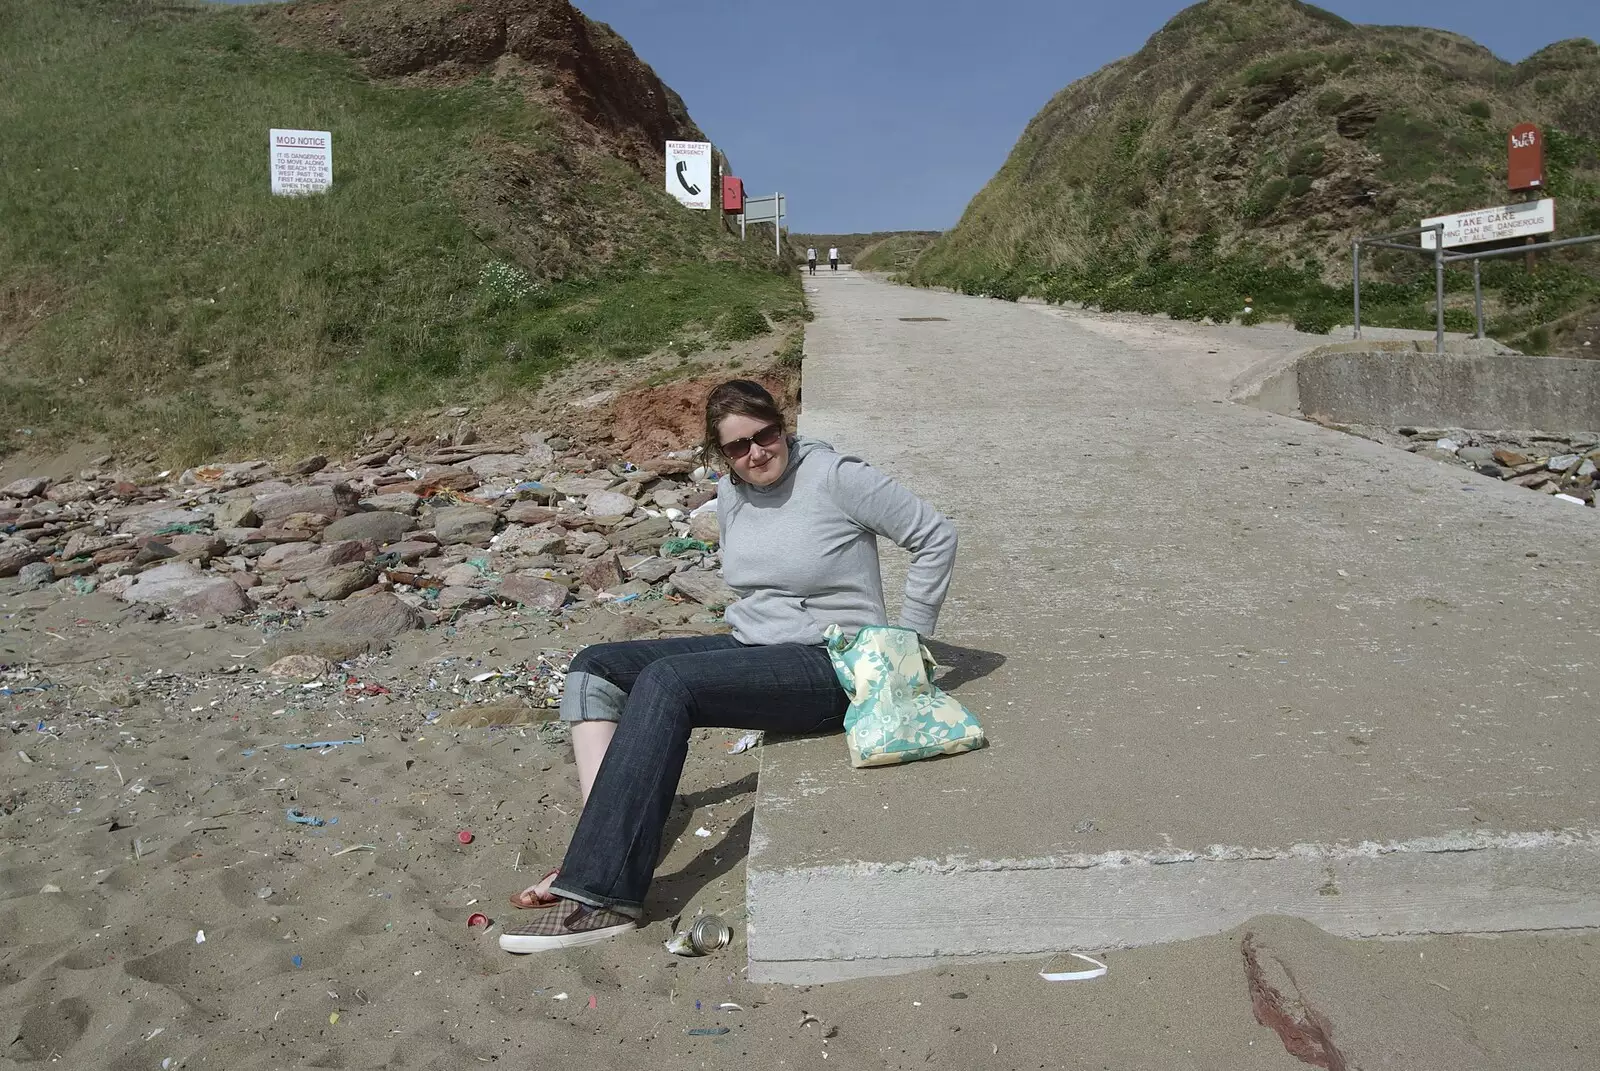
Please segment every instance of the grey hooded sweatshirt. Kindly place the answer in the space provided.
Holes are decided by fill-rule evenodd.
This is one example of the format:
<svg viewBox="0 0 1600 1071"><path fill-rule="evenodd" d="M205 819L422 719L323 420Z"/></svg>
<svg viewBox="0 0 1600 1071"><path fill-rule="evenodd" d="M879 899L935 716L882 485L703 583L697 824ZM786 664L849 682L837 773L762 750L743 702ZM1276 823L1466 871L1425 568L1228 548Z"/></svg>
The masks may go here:
<svg viewBox="0 0 1600 1071"><path fill-rule="evenodd" d="M723 477L717 489L724 579L741 597L725 613L736 639L747 644L823 644L825 628L834 623L851 632L866 625L887 623L876 539L880 534L911 552L900 624L926 636L933 633L949 584L958 542L953 523L912 493L858 458L841 455L826 443L798 436L789 440L790 458L783 477L764 489Z"/></svg>

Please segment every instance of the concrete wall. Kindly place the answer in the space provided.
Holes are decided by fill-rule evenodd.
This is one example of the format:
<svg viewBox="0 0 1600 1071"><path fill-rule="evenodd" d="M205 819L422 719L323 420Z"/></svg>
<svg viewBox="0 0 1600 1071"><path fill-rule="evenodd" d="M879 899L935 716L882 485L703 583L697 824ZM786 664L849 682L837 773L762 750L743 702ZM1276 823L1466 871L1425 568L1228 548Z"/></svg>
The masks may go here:
<svg viewBox="0 0 1600 1071"><path fill-rule="evenodd" d="M1337 422L1387 426L1410 425L1488 429L1521 429L1571 433L1600 430L1600 360L1536 357L1500 353L1422 352L1412 345L1352 344L1322 347L1300 357L1241 377L1235 398L1274 412L1320 415Z"/></svg>

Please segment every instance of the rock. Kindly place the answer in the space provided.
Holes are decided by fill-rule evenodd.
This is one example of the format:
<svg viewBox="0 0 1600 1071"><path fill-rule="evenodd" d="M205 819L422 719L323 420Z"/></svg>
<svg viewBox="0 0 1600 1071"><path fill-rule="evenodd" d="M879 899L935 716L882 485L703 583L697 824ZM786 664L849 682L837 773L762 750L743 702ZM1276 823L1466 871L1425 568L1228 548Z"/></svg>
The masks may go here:
<svg viewBox="0 0 1600 1071"><path fill-rule="evenodd" d="M691 458L660 457L642 462L639 467L642 471L660 476L675 475L688 475L698 466L696 461Z"/></svg>
<svg viewBox="0 0 1600 1071"><path fill-rule="evenodd" d="M365 653L375 653L387 646L389 641L405 632L423 627L423 619L419 612L389 592L381 592L344 602L320 624L298 633L285 634L274 640L268 647L268 658L275 659L292 654L313 654L336 662ZM287 590L278 597L287 596Z"/></svg>
<svg viewBox="0 0 1600 1071"><path fill-rule="evenodd" d="M420 482L429 487L461 491L467 491L477 488L481 482L480 477L469 469L450 466L429 466L422 469Z"/></svg>
<svg viewBox="0 0 1600 1071"><path fill-rule="evenodd" d="M176 613L204 617L224 617L254 609L254 604L240 587L227 578L217 578L220 582L214 583L202 590L179 601L173 608Z"/></svg>
<svg viewBox="0 0 1600 1071"><path fill-rule="evenodd" d="M1546 463L1546 470L1553 472L1566 472L1569 468L1573 468L1579 464L1580 455L1574 454L1564 454L1551 457Z"/></svg>
<svg viewBox="0 0 1600 1071"><path fill-rule="evenodd" d="M138 548L130 543L125 542L118 545L105 548L93 554L91 561L96 567L100 567L116 563L131 561L138 554Z"/></svg>
<svg viewBox="0 0 1600 1071"><path fill-rule="evenodd" d="M229 574L229 579L237 586L247 591L258 586L262 583L261 578L253 573L240 571Z"/></svg>
<svg viewBox="0 0 1600 1071"><path fill-rule="evenodd" d="M675 591L703 605L712 606L725 606L737 600L738 595L713 571L692 569L672 574L668 585Z"/></svg>
<svg viewBox="0 0 1600 1071"><path fill-rule="evenodd" d="M148 603L171 608L192 597L223 586L227 587L235 594L239 593L238 587L226 579L203 571L190 562L168 562L151 568L134 577L121 596L124 601L136 603Z"/></svg>
<svg viewBox="0 0 1600 1071"><path fill-rule="evenodd" d="M1596 474L1597 468L1596 461L1586 458L1579 463L1576 473L1577 477L1590 477Z"/></svg>
<svg viewBox="0 0 1600 1071"><path fill-rule="evenodd" d="M1475 470L1480 474L1497 479L1502 479L1505 475L1504 470L1499 466L1491 462L1486 462L1475 465Z"/></svg>
<svg viewBox="0 0 1600 1071"><path fill-rule="evenodd" d="M321 552L321 548L314 544L308 542L277 543L261 555L257 566L264 571L275 571L285 569L295 562L303 560ZM324 565L331 563L320 563Z"/></svg>
<svg viewBox="0 0 1600 1071"><path fill-rule="evenodd" d="M319 472L328 465L328 457L319 454L311 456L300 461L291 467L290 472L301 475L309 475Z"/></svg>
<svg viewBox="0 0 1600 1071"><path fill-rule="evenodd" d="M392 544L385 548L383 552L385 556L391 556L402 563L411 564L438 553L439 549L438 544L420 540L407 540Z"/></svg>
<svg viewBox="0 0 1600 1071"><path fill-rule="evenodd" d="M1500 465L1507 468L1516 468L1530 463L1531 459L1525 455L1508 449L1500 448L1492 451L1493 460Z"/></svg>
<svg viewBox="0 0 1600 1071"><path fill-rule="evenodd" d="M254 528L259 526L260 520L252 499L242 497L223 500L214 507L212 514L214 526L219 529L234 528Z"/></svg>
<svg viewBox="0 0 1600 1071"><path fill-rule="evenodd" d="M600 491L587 494L585 498L585 509L593 517L624 517L630 515L636 507L635 501L627 495L612 491Z"/></svg>
<svg viewBox="0 0 1600 1071"><path fill-rule="evenodd" d="M505 515L508 522L521 525L537 525L554 521L560 513L558 509L533 502L516 502L508 508Z"/></svg>
<svg viewBox="0 0 1600 1071"><path fill-rule="evenodd" d="M485 479L535 478L543 472L554 456L539 462L532 457L520 454L487 454L465 461L463 467Z"/></svg>
<svg viewBox="0 0 1600 1071"><path fill-rule="evenodd" d="M1418 456L1441 462L1457 462L1455 452L1441 449L1435 446L1424 446L1414 451Z"/></svg>
<svg viewBox="0 0 1600 1071"><path fill-rule="evenodd" d="M363 562L340 565L309 575L305 581L307 588L317 599L325 601L342 601L351 595L372 585L376 581L377 571L371 564Z"/></svg>
<svg viewBox="0 0 1600 1071"><path fill-rule="evenodd" d="M70 536L61 556L70 559L95 555L109 548L130 545L126 536L112 535L102 536L86 531L79 531Z"/></svg>
<svg viewBox="0 0 1600 1071"><path fill-rule="evenodd" d="M339 483L330 485L306 485L285 491L264 495L255 500L254 507L262 526L271 526L274 521L285 527L295 527L286 522L293 516L318 514L330 518L341 516L354 509L357 503L357 495L346 484Z"/></svg>
<svg viewBox="0 0 1600 1071"><path fill-rule="evenodd" d="M570 594L566 585L541 577L525 574L513 574L504 578L500 585L497 593L501 599L517 603L530 608L554 612L564 605Z"/></svg>
<svg viewBox="0 0 1600 1071"><path fill-rule="evenodd" d="M163 537L162 542L172 550L174 556L202 558L220 557L226 554L228 549L226 541L211 533L203 534L179 534Z"/></svg>
<svg viewBox="0 0 1600 1071"><path fill-rule="evenodd" d="M494 600L487 594L472 587L447 585L438 592L437 605L442 610L468 610L481 608L492 604Z"/></svg>
<svg viewBox="0 0 1600 1071"><path fill-rule="evenodd" d="M532 527L517 525L506 529L495 544L498 551L530 555L559 555L567 553L567 539L564 533L549 527L537 526Z"/></svg>
<svg viewBox="0 0 1600 1071"><path fill-rule="evenodd" d="M452 566L444 571L440 578L445 587L470 587L482 580L482 573L475 567L465 562Z"/></svg>
<svg viewBox="0 0 1600 1071"><path fill-rule="evenodd" d="M609 476L605 477L564 477L554 481L553 486L555 490L570 497L579 498L595 493L608 490L616 481Z"/></svg>
<svg viewBox="0 0 1600 1071"><path fill-rule="evenodd" d="M367 540L381 547L399 540L415 526L413 518L402 513L374 510L367 512L356 512L333 522L323 531L323 539L332 541L355 540Z"/></svg>
<svg viewBox="0 0 1600 1071"><path fill-rule="evenodd" d="M51 483L50 479L43 477L25 477L16 480L0 489L0 497L23 499L38 497L44 495Z"/></svg>
<svg viewBox="0 0 1600 1071"><path fill-rule="evenodd" d="M643 580L652 584L660 582L675 573L681 563L675 560L654 556L650 556L625 570L630 578Z"/></svg>
<svg viewBox="0 0 1600 1071"><path fill-rule="evenodd" d="M663 541L672 537L674 533L671 520L663 516L645 519L613 533L611 540L613 544L636 550L652 549L658 547Z"/></svg>
<svg viewBox="0 0 1600 1071"><path fill-rule="evenodd" d="M69 481L50 486L45 492L45 496L48 500L62 504L66 504L91 500L98 495L98 485L84 481Z"/></svg>
<svg viewBox="0 0 1600 1071"><path fill-rule="evenodd" d="M372 495L362 501L362 506L373 511L383 511L409 515L415 515L422 500L419 495L411 492L398 491Z"/></svg>
<svg viewBox="0 0 1600 1071"><path fill-rule="evenodd" d="M202 528L212 526L209 513L191 510L169 508L145 509L132 513L123 518L118 531L133 535L152 535L162 530L182 525L190 525Z"/></svg>
<svg viewBox="0 0 1600 1071"><path fill-rule="evenodd" d="M493 511L474 506L455 506L439 511L435 516L434 530L441 544L470 544L480 546L487 546L494 533L498 517Z"/></svg>
<svg viewBox="0 0 1600 1071"><path fill-rule="evenodd" d="M720 540L720 533L719 520L716 511L708 511L690 518L688 536L690 538L700 540L711 545L717 545Z"/></svg>
<svg viewBox="0 0 1600 1071"><path fill-rule="evenodd" d="M607 551L586 563L581 572L582 583L597 591L602 591L617 587L624 583L616 552Z"/></svg>
<svg viewBox="0 0 1600 1071"><path fill-rule="evenodd" d="M17 572L16 576L19 590L26 591L40 590L54 583L57 578L54 569L50 564L42 562L34 562L22 566Z"/></svg>
<svg viewBox="0 0 1600 1071"><path fill-rule="evenodd" d="M53 574L56 579L63 579L71 577L88 575L94 573L98 566L91 560L70 560L52 564Z"/></svg>
<svg viewBox="0 0 1600 1071"><path fill-rule="evenodd" d="M651 500L653 504L663 509L682 508L684 501L684 493L680 488L672 487L659 487L651 492Z"/></svg>
<svg viewBox="0 0 1600 1071"><path fill-rule="evenodd" d="M1459 458L1474 466L1491 463L1495 457L1492 450L1479 446L1462 446L1456 452Z"/></svg>
<svg viewBox="0 0 1600 1071"><path fill-rule="evenodd" d="M264 675L277 679L305 682L321 678L334 672L337 667L329 660L314 655L298 654L283 657L274 662L264 671Z"/></svg>

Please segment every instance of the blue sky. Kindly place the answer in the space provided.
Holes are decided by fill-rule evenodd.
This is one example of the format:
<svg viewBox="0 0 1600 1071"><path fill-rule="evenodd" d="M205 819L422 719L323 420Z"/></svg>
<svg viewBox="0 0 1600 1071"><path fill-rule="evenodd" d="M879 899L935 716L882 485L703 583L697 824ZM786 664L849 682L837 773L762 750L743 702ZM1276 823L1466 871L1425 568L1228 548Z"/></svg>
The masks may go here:
<svg viewBox="0 0 1600 1071"><path fill-rule="evenodd" d="M796 231L831 232L948 228L1003 161L1027 122L1057 90L1115 59L1131 53L1186 4L1173 0L996 0L978 5L966 0L806 0L800 3L741 0L574 0L587 15L613 25L686 101L693 117L729 158L753 194L780 189L789 197L790 225ZM1504 0L1334 0L1319 5L1355 22L1434 26L1467 35L1512 62L1564 37L1600 37L1600 1L1554 0L1508 7Z"/></svg>

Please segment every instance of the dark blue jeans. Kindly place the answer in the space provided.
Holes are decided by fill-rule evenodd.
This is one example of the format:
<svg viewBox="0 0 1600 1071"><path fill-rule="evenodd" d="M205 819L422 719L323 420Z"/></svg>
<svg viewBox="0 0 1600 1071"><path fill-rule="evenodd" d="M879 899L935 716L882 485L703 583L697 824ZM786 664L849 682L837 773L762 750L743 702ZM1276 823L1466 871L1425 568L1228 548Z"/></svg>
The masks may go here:
<svg viewBox="0 0 1600 1071"><path fill-rule="evenodd" d="M849 701L833 670L826 648L797 645L745 646L727 635L600 644L581 651L568 670L604 679L628 694L617 727L552 890L557 895L594 906L610 906L628 915L640 916L660 851L663 831L685 762L692 728L722 727L796 733L838 731Z"/></svg>

